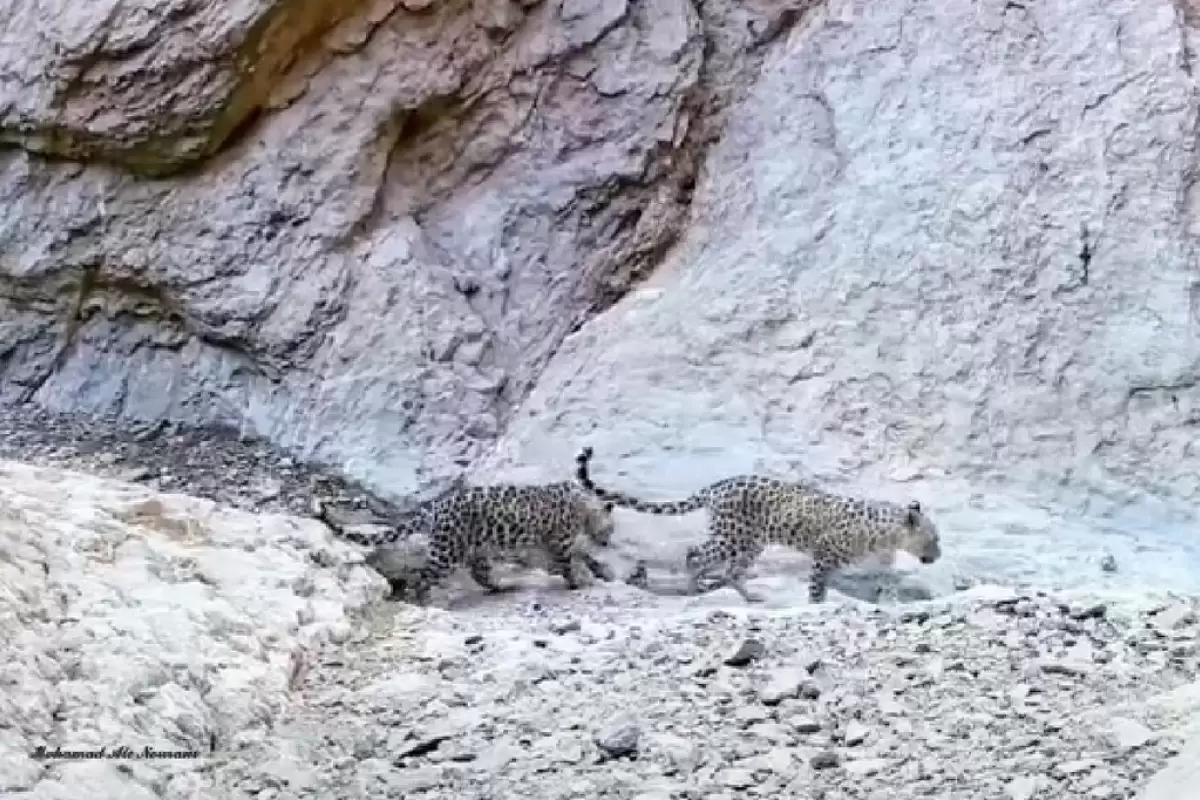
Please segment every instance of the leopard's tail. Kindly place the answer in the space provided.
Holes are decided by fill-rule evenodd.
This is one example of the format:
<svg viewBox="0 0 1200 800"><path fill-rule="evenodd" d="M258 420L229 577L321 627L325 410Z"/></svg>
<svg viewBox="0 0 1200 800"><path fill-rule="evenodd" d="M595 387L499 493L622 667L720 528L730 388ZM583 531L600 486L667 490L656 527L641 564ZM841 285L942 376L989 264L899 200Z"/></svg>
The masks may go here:
<svg viewBox="0 0 1200 800"><path fill-rule="evenodd" d="M576 458L576 478L585 490L604 501L640 512L656 515L683 515L700 509L706 506L708 501L707 490L702 490L681 501L667 502L655 502L642 500L629 495L605 489L595 484L589 475L589 463L594 453L592 447L588 446L583 448Z"/></svg>
<svg viewBox="0 0 1200 800"><path fill-rule="evenodd" d="M404 526L389 526L384 530L372 533L366 533L349 530L344 524L332 518L329 514L326 504L314 498L312 502L313 516L324 524L338 537L358 545L366 547L379 547L395 543L406 536L407 532Z"/></svg>

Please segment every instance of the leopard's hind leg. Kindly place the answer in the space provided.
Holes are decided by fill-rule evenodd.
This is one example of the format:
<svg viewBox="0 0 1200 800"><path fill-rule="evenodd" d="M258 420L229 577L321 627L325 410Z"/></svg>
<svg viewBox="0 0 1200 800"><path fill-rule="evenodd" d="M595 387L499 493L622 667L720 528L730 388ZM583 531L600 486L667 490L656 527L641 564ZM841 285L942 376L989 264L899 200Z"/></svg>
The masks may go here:
<svg viewBox="0 0 1200 800"><path fill-rule="evenodd" d="M477 553L469 558L467 566L472 579L489 593L496 594L507 592L516 587L498 582L494 576L492 563L487 554Z"/></svg>
<svg viewBox="0 0 1200 800"><path fill-rule="evenodd" d="M827 596L828 584L831 577L845 565L843 559L839 558L836 554L824 549L818 549L813 555L809 581L809 587L808 594L810 603L816 604L824 602Z"/></svg>
<svg viewBox="0 0 1200 800"><path fill-rule="evenodd" d="M442 583L464 559L463 547L453 536L449 536L442 532L436 532L431 538L426 561L417 571L407 590L412 602L421 605L427 604L431 590Z"/></svg>
<svg viewBox="0 0 1200 800"><path fill-rule="evenodd" d="M713 591L725 582L721 579L702 587L701 578L709 578L720 568L726 566L728 557L724 543L713 536L698 545L690 546L687 550L685 560L685 568L688 575L688 592L697 595Z"/></svg>
<svg viewBox="0 0 1200 800"><path fill-rule="evenodd" d="M723 585L731 586L747 603L763 603L764 597L748 589L745 584L746 578L750 570L765 548L757 539L748 537L741 541L741 547L729 561L729 566L724 577Z"/></svg>
<svg viewBox="0 0 1200 800"><path fill-rule="evenodd" d="M585 585L586 581L581 579L584 574L591 572L591 568L574 539L563 539L552 537L544 543L549 562L549 571L562 577L568 588L573 591L580 589Z"/></svg>
<svg viewBox="0 0 1200 800"><path fill-rule="evenodd" d="M724 586L732 587L747 603L761 602L763 598L747 589L744 578L765 547L749 522L740 520L744 515L743 503L739 500L730 507L719 507L710 510L710 534L708 539L699 545L689 548L686 560L687 570L689 574L689 590L696 594L713 591ZM705 588L701 588L701 578L710 576L723 566L724 573Z"/></svg>
<svg viewBox="0 0 1200 800"><path fill-rule="evenodd" d="M599 581L606 582L611 582L615 579L615 575L609 566L586 550L582 550L579 555L579 559L590 574Z"/></svg>

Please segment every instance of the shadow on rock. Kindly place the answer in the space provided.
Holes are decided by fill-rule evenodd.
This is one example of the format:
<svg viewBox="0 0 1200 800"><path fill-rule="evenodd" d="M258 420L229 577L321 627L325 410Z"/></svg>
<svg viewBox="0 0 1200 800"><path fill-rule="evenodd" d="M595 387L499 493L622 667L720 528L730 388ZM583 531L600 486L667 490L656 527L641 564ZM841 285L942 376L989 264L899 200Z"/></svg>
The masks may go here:
<svg viewBox="0 0 1200 800"><path fill-rule="evenodd" d="M884 570L848 570L830 579L830 586L837 591L856 600L876 604L918 602L932 599L935 595L925 584L906 575ZM625 583L654 595L676 597L699 596L690 587L686 576L676 573L655 573L652 578L646 562L638 561L624 579ZM714 583L702 587L701 595L720 587Z"/></svg>

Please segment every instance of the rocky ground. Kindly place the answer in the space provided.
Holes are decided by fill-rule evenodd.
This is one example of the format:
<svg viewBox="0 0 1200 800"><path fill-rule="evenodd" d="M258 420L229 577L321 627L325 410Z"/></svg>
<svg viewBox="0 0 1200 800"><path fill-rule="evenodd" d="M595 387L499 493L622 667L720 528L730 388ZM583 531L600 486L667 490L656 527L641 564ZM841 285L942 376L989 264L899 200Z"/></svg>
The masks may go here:
<svg viewBox="0 0 1200 800"><path fill-rule="evenodd" d="M722 800L737 797L857 798L1129 798L1182 744L1141 701L1194 679L1200 669L1196 601L1180 601L1134 610L1092 601L1065 602L1046 596L980 592L918 606L872 607L860 604L769 614L743 610L664 614L662 605L627 587L589 592L585 605L568 609L560 592L539 602L517 598L459 613L404 608L345 652L329 653L305 675L301 712L284 730L323 732L303 766L263 770L247 763L227 771L258 797L609 798Z"/></svg>
<svg viewBox="0 0 1200 800"><path fill-rule="evenodd" d="M206 796L259 798L612 798L648 800L722 800L735 797L860 798L1131 798L1184 743L1170 706L1145 702L1200 675L1200 599L1101 600L981 586L926 602L868 604L838 596L822 607L748 607L726 590L700 598L654 595L617 582L569 594L547 575L521 573L522 590L489 598L469 589L441 608L374 603L356 633L307 648L287 680L291 701L260 723L271 730L252 747L213 752L190 785ZM17 409L0 421L0 457L75 469L207 497L248 510L306 512L315 485L369 505L370 494L327 471L298 464L275 450L219 432L151 431L127 435L91 422ZM160 779L146 778L152 796L183 797Z"/></svg>
<svg viewBox="0 0 1200 800"><path fill-rule="evenodd" d="M162 425L132 430L113 421L76 415L53 414L27 405L6 406L0 418L0 458L18 460L41 466L61 467L140 484L156 490L187 493L253 512L308 514L314 490L362 505L374 505L380 499L336 470L300 462L270 444L241 437L234 430L183 428Z"/></svg>

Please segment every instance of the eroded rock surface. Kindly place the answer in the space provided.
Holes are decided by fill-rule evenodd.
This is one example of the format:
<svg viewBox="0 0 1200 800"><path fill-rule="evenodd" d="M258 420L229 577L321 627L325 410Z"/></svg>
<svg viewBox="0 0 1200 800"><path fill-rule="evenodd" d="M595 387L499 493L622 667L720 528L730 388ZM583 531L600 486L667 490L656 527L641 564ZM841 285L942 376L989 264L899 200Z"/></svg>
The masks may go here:
<svg viewBox="0 0 1200 800"><path fill-rule="evenodd" d="M363 3L322 0L300 4L266 0L213 4L181 0L164 2L106 0L81 6L25 0L11 0L0 23L0 142L50 157L109 162L151 175L173 173L213 153L266 103L279 78L312 44L311 40Z"/></svg>
<svg viewBox="0 0 1200 800"><path fill-rule="evenodd" d="M1200 307L1193 200L1198 95L1191 67L1195 19L1171 2L931 5L887 1L830 3L806 19L772 55L708 156L687 236L651 282L566 340L480 472L561 474L582 444L594 445L596 480L657 498L678 497L733 473L758 469L802 476L893 499L918 498L943 526L949 559L968 571L1058 581L1092 580L1108 554L1120 565L1119 581L1194 588L1200 569L1195 501L1199 497Z"/></svg>
<svg viewBox="0 0 1200 800"><path fill-rule="evenodd" d="M223 424L260 434L302 455L336 462L380 485L405 488L461 467L489 446L563 337L645 272L681 231L701 157L720 110L739 93L770 43L798 19L796 4L719 4L699 9L685 0L588 3L384 2L337 5L351 16L312 43L300 31L321 32L327 2L289 10L272 3L124 5L83 15L69 11L40 38L5 37L4 63L15 64L0 127L19 148L0 154L0 400L30 399L50 409L111 413L133 423L165 419ZM94 155L133 164L147 146L172 167L223 142L224 152L170 179L145 181L124 170L61 161ZM25 3L9 27L24 31L38 9ZM227 117L241 125L236 137L225 132ZM175 152L195 128L196 144Z"/></svg>
<svg viewBox="0 0 1200 800"><path fill-rule="evenodd" d="M345 642L357 624L356 613L380 599L387 586L350 548L332 541L326 529L315 522L279 516L255 516L182 495L157 494L142 487L6 461L0 462L0 677L0 792L36 798L77 797L83 786L95 798L214 796L204 789L212 779L202 767L217 755L260 760L273 753L272 731L292 702L297 685L324 643ZM75 752L103 747L115 754L116 748L196 753L196 757L167 759L38 759L37 748Z"/></svg>

